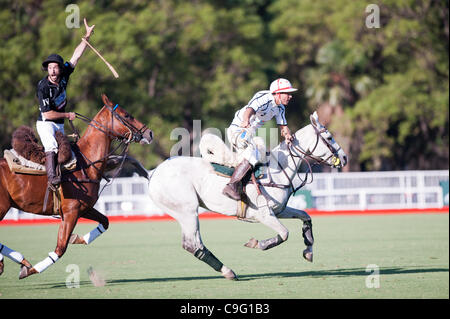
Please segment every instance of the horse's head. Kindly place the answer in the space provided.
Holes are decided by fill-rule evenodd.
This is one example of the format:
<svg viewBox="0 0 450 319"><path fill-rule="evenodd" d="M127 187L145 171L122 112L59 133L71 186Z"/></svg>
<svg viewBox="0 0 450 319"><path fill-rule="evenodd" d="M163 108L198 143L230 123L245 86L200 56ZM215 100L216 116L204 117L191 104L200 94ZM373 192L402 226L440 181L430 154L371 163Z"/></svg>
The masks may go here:
<svg viewBox="0 0 450 319"><path fill-rule="evenodd" d="M150 144L153 139L153 132L145 125L133 117L117 104L112 103L105 94L102 94L102 99L105 106L104 107L110 115L108 127L109 131L108 133L112 135L116 138L118 138L128 143L133 141L142 144Z"/></svg>
<svg viewBox="0 0 450 319"><path fill-rule="evenodd" d="M324 163L332 167L341 168L347 164L347 156L343 150L335 140L332 135L327 129L327 128L320 123L318 117L317 112L314 112L310 117L311 124L307 131L310 134L300 136L301 130L297 131L295 135L298 142L294 143L308 143L308 146L303 148L305 157L310 158L320 163ZM301 151L294 146L295 152ZM309 141L304 141L304 139L309 139Z"/></svg>

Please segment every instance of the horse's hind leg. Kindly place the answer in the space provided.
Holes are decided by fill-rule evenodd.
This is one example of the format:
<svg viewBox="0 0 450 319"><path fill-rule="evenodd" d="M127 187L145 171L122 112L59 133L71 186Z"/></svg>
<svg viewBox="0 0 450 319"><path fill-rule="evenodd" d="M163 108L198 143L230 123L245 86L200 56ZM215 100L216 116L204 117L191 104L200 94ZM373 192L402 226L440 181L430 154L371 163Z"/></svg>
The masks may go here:
<svg viewBox="0 0 450 319"><path fill-rule="evenodd" d="M3 256L10 258L10 259L23 267L32 268L31 264L27 261L21 253L13 250L6 246L0 243L0 276L3 272L4 268L4 258Z"/></svg>
<svg viewBox="0 0 450 319"><path fill-rule="evenodd" d="M303 257L308 261L313 262L313 250L314 238L312 230L312 224L311 217L305 211L293 208L287 206L284 210L277 215L277 217L282 218L295 218L299 219L303 221L302 234L306 248L303 252Z"/></svg>
<svg viewBox="0 0 450 319"><path fill-rule="evenodd" d="M180 224L182 231L182 247L186 250L194 255L195 257L204 262L214 269L216 271L220 272L226 279L233 280L237 280L236 274L213 255L203 244L201 238L199 226L199 221L196 212L190 212L192 213L187 213L179 218L176 218ZM175 217L179 214L170 214Z"/></svg>
<svg viewBox="0 0 450 319"><path fill-rule="evenodd" d="M94 208L91 208L84 213L81 217L95 221L96 221L100 224L90 232L86 234L82 237L76 234L72 234L69 240L69 244L89 244L102 234L107 230L109 226L109 222L107 217L102 214Z"/></svg>

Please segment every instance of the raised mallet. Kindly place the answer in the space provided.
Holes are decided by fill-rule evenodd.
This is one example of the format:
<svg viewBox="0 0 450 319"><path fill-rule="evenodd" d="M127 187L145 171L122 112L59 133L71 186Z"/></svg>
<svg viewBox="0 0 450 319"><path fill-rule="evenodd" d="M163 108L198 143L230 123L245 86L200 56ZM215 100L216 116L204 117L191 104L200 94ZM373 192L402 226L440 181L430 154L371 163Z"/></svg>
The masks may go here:
<svg viewBox="0 0 450 319"><path fill-rule="evenodd" d="M120 76L118 74L112 65L107 61L105 59L88 41L83 37L82 40L84 42L99 56L108 67L111 71L116 79L117 78Z"/></svg>

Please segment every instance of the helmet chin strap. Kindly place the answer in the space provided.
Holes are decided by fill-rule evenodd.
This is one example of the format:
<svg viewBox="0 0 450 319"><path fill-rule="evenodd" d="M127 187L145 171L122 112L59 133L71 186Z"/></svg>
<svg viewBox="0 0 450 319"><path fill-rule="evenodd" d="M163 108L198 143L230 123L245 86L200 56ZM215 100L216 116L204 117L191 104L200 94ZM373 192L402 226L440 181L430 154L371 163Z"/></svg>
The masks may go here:
<svg viewBox="0 0 450 319"><path fill-rule="evenodd" d="M276 104L279 105L283 105L281 101L281 94L279 93L275 93L275 95L274 99Z"/></svg>
<svg viewBox="0 0 450 319"><path fill-rule="evenodd" d="M283 103L282 102L281 97L281 93L276 93L276 98L278 98L278 103L276 99L275 98L275 102L278 106L279 105L287 106Z"/></svg>

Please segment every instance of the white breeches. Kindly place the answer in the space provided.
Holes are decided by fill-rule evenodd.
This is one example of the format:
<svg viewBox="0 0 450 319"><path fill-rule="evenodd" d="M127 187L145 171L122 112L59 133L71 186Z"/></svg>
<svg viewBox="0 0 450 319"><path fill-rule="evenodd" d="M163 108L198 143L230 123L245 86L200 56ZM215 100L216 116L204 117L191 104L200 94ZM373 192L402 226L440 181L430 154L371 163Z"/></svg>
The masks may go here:
<svg viewBox="0 0 450 319"><path fill-rule="evenodd" d="M51 152L58 153L58 144L55 138L56 131L61 131L64 135L64 124L58 124L51 121L36 121L36 127L37 131L41 140L41 142L44 147L45 152Z"/></svg>
<svg viewBox="0 0 450 319"><path fill-rule="evenodd" d="M250 164L254 166L258 163L266 161L266 149L264 140L260 137L254 136L254 131L243 128L234 126L230 126L227 130L227 136L228 140L232 146L236 148L238 155L248 160Z"/></svg>

